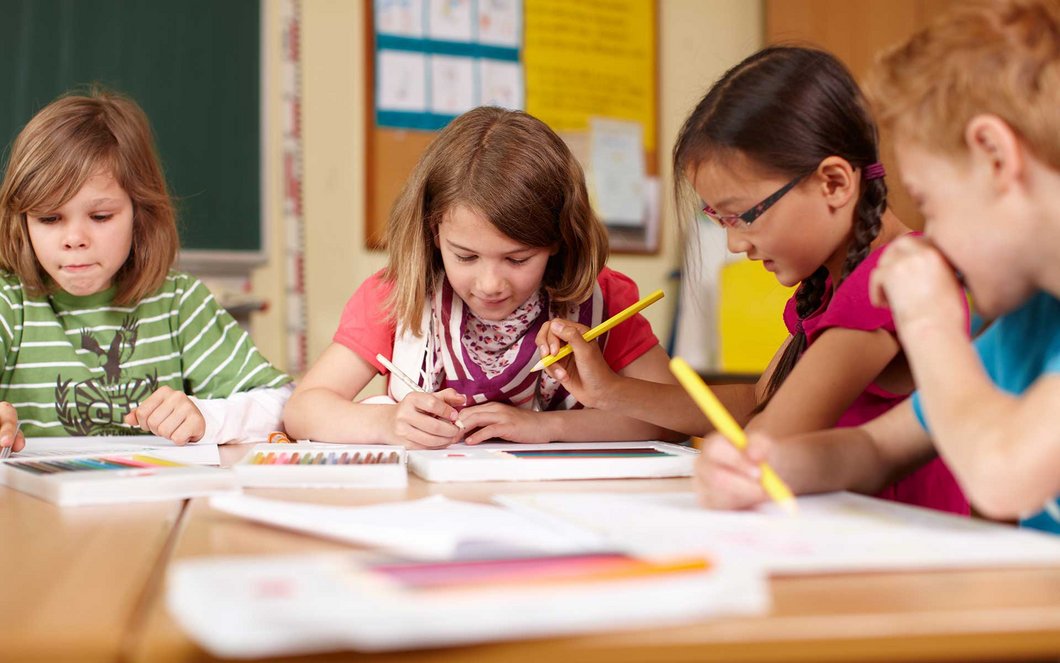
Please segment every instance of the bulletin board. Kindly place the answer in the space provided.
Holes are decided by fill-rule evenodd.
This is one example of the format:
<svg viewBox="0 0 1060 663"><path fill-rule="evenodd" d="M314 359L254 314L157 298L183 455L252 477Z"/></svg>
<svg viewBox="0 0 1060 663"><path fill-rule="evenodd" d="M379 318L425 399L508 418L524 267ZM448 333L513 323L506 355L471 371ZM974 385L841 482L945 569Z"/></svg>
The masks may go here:
<svg viewBox="0 0 1060 663"><path fill-rule="evenodd" d="M657 0L599 0L589 3L560 0L375 0L366 4L366 246L383 249L386 222L392 206L411 171L439 129L461 113L479 105L496 105L524 110L547 123L562 136L584 167L595 207L608 228L613 252L650 253L657 252L660 202L658 158Z"/></svg>

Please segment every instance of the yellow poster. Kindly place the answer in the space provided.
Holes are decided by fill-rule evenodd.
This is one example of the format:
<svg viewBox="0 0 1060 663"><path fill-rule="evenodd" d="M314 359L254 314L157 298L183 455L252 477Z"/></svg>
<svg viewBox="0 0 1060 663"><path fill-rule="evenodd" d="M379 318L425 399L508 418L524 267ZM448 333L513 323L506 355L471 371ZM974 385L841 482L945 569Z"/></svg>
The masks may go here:
<svg viewBox="0 0 1060 663"><path fill-rule="evenodd" d="M644 147L650 153L655 150L656 124L656 51L655 0L525 0L525 41L523 57L525 69L527 111L560 132L588 132L590 117L602 117L639 122L643 128Z"/></svg>

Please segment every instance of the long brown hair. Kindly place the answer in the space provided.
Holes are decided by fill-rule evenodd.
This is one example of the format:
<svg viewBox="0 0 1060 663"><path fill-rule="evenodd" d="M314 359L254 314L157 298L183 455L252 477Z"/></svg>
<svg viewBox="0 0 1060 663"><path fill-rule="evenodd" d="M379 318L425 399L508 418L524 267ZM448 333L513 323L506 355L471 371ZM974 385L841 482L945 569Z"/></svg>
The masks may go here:
<svg viewBox="0 0 1060 663"><path fill-rule="evenodd" d="M33 117L14 140L0 192L0 267L17 275L28 294L35 296L46 294L54 285L34 254L27 230L27 213L58 208L75 196L87 179L101 172L111 172L133 204L133 236L130 254L114 276L116 304L132 304L158 289L175 261L179 245L174 212L147 119L141 108L132 100L112 92L93 90L86 96L68 95L51 102Z"/></svg>
<svg viewBox="0 0 1060 663"><path fill-rule="evenodd" d="M591 208L582 169L564 142L545 124L526 113L483 106L461 115L443 130L425 152L406 183L390 214L387 230L389 258L383 277L393 284L387 307L398 327L418 333L424 302L440 286L445 270L434 240L439 226L446 214L461 204L481 214L502 234L529 247L558 247L558 251L549 258L542 283L553 304L587 300L608 256L607 232Z"/></svg>
<svg viewBox="0 0 1060 663"><path fill-rule="evenodd" d="M729 70L715 83L689 116L679 133L673 152L675 195L680 210L693 198L689 183L679 176L709 159L742 154L765 171L791 178L814 171L824 158L837 155L862 171L859 198L855 207L853 234L842 270L840 282L868 255L871 243L879 233L886 204L887 188L883 178L865 179L864 168L879 161L878 134L863 97L851 74L835 57L823 51L789 46L764 48ZM808 343L801 322L820 308L826 292L827 269L823 266L800 284L796 292L796 307L801 323L771 376L763 400L757 408L761 410L787 377ZM692 214L681 214L678 218L691 219Z"/></svg>

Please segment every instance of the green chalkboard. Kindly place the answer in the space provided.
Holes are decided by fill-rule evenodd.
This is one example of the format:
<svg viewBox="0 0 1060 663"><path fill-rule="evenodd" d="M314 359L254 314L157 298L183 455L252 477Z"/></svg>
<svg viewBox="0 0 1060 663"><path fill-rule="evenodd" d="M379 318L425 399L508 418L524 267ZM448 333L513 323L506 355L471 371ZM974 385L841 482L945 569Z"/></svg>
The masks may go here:
<svg viewBox="0 0 1060 663"><path fill-rule="evenodd" d="M0 138L5 166L13 138L33 114L62 93L96 83L131 96L144 108L153 126L166 178L177 203L183 249L259 254L262 250L261 223L260 55L261 13L259 0L0 0Z"/></svg>

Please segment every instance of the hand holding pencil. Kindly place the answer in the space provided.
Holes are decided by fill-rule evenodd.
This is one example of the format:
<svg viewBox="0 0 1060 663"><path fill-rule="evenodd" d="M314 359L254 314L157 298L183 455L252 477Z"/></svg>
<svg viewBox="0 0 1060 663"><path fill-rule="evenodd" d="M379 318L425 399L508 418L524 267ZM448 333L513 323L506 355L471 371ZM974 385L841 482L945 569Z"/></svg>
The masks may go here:
<svg viewBox="0 0 1060 663"><path fill-rule="evenodd" d="M625 309L606 321L591 329L572 321L556 318L543 325L536 340L542 358L533 370L543 367L546 372L561 383L565 389L586 407L599 408L606 406L600 399L613 392L612 384L620 378L607 363L598 345L590 342L663 297L663 292L658 290Z"/></svg>
<svg viewBox="0 0 1060 663"><path fill-rule="evenodd" d="M797 511L794 494L765 460L766 449L759 448L749 449L748 438L743 430L693 369L683 359L675 358L670 361L671 370L682 386L715 427L717 434L708 437L696 470L697 487L706 505L719 508L745 508L770 498L787 512L793 514Z"/></svg>
<svg viewBox="0 0 1060 663"><path fill-rule="evenodd" d="M466 405L466 398L453 389L445 389L439 392L429 393L382 354L376 354L376 360L391 373L394 378L404 383L412 391L398 403L394 413L390 441L411 448L440 448L458 441L466 427L459 419L456 407ZM457 431L454 435L453 426Z"/></svg>

